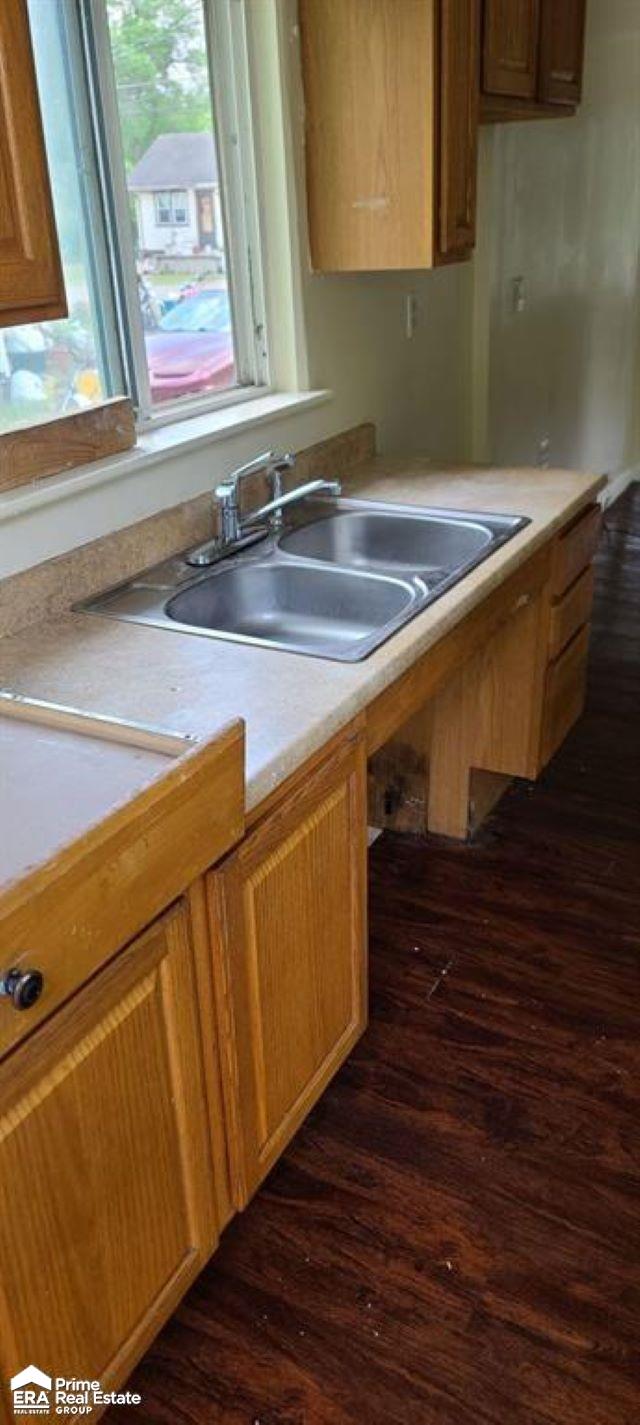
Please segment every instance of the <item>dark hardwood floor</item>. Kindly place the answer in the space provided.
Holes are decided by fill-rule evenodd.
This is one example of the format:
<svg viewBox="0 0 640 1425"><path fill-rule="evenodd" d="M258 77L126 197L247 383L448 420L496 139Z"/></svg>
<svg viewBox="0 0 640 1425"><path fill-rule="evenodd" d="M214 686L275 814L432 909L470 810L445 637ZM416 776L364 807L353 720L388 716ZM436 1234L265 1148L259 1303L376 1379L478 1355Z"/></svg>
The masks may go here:
<svg viewBox="0 0 640 1425"><path fill-rule="evenodd" d="M587 713L537 785L512 788L471 846L384 836L371 853L371 1023L368 1032L248 1211L231 1225L217 1254L133 1376L144 1405L110 1412L109 1423L145 1420L150 1425L496 1425L636 1425L640 1415L640 1045L639 1036L640 484L609 510L600 549Z"/></svg>

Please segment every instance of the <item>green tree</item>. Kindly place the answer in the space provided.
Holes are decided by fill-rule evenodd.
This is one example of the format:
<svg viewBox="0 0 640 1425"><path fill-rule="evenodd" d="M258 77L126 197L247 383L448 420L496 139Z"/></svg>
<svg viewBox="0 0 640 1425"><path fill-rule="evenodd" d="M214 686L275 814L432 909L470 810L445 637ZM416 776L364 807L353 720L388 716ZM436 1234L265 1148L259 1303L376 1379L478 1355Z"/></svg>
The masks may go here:
<svg viewBox="0 0 640 1425"><path fill-rule="evenodd" d="M202 131L211 128L212 122L202 0L108 0L108 13L126 164L129 171L158 135L169 132Z"/></svg>

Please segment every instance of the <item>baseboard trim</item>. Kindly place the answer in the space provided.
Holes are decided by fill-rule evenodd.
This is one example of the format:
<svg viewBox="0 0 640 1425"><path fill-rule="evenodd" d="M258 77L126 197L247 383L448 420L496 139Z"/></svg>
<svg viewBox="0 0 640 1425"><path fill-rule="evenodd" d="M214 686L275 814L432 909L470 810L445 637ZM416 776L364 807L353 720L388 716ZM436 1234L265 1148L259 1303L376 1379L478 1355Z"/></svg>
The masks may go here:
<svg viewBox="0 0 640 1425"><path fill-rule="evenodd" d="M607 508L624 493L627 488L635 481L640 480L640 465L630 467L617 473L608 475L608 482L597 498L603 509Z"/></svg>

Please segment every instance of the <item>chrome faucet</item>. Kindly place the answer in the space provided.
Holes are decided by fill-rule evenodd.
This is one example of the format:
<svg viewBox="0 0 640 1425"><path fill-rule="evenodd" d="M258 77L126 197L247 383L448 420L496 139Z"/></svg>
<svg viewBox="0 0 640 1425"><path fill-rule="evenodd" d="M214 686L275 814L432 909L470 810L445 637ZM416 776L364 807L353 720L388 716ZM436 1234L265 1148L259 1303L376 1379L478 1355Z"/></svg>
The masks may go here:
<svg viewBox="0 0 640 1425"><path fill-rule="evenodd" d="M214 493L218 503L221 539L224 545L236 543L241 537L242 531L239 503L239 486L245 478L259 473L263 471L272 488L272 503L283 496L283 486L282 477L285 471L292 469L295 464L295 455L291 453L283 454L267 451L237 469L216 487ZM276 512L275 523L282 519Z"/></svg>
<svg viewBox="0 0 640 1425"><path fill-rule="evenodd" d="M220 532L218 536L190 552L186 557L186 563L193 566L207 566L263 538L273 530L281 528L284 508L305 498L324 493L338 496L341 491L340 481L314 480L285 493L283 489L283 474L295 466L295 454L283 454L267 451L233 472L215 488L214 492L219 512ZM271 486L273 498L258 509L241 516L239 504L239 486L244 478L263 471Z"/></svg>

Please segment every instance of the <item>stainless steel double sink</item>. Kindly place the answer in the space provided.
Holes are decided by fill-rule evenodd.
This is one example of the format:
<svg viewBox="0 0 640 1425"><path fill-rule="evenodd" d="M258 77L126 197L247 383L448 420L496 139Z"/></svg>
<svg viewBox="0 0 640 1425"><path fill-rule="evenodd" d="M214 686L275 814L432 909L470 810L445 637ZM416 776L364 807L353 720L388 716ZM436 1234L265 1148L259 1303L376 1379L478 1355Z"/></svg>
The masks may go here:
<svg viewBox="0 0 640 1425"><path fill-rule="evenodd" d="M320 498L302 505L283 529L270 531L260 543L197 572L185 562L188 551L79 606L85 611L171 629L348 662L363 659L527 524L524 517L476 514L337 498Z"/></svg>

